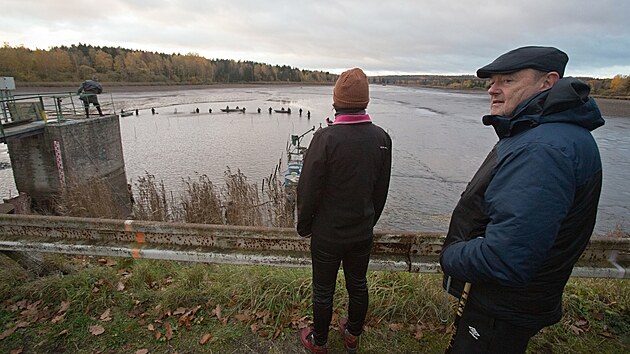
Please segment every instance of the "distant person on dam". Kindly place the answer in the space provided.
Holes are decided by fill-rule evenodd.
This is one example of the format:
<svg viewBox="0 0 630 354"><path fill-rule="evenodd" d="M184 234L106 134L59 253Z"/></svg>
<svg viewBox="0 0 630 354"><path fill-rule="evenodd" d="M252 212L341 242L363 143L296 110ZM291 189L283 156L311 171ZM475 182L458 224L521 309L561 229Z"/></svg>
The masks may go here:
<svg viewBox="0 0 630 354"><path fill-rule="evenodd" d="M82 100L86 114L86 117L89 117L89 107L90 103L95 106L100 116L104 115L102 112L97 96L98 94L102 93L102 87L97 78L93 76L93 79L84 81L80 86L77 92L80 96L81 101Z"/></svg>
<svg viewBox="0 0 630 354"><path fill-rule="evenodd" d="M454 210L440 258L446 291L459 298L469 290L462 315L456 318L456 330L446 353L524 353L530 340L538 331L559 321L562 314L562 293L576 262L586 247L594 228L602 183L602 168L599 151L591 131L605 124L596 103L589 95L589 85L573 78L563 78L568 56L557 48L528 46L509 51L477 71L478 78L489 78L490 114L483 117L482 123L493 127L499 139L466 188Z"/></svg>
<svg viewBox="0 0 630 354"><path fill-rule="evenodd" d="M381 128L372 123L370 116L365 111L369 102L369 90L367 78L361 69L355 68L340 74L333 91L333 106L335 110L335 121L331 126L318 130L314 135L304 158L303 167L297 187L297 233L303 237L310 237L313 285L313 325L300 331L301 342L310 351L316 353L326 353L329 328L332 317L333 301L338 270L342 264L349 298L348 317L341 318L338 324L345 348L351 352L356 351L358 338L362 333L368 307L368 292L366 275L373 241L373 228L381 216L387 197L391 172L392 142L390 136Z"/></svg>

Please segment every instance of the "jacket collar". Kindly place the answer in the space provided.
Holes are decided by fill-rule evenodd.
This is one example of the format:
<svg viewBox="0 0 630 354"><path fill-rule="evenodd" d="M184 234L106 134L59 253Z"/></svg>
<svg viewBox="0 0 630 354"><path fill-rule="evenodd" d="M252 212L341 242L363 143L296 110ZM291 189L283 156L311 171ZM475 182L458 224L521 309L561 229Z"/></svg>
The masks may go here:
<svg viewBox="0 0 630 354"><path fill-rule="evenodd" d="M482 118L483 125L492 125L499 138L512 136L520 132L537 126L541 124L555 122L565 122L579 125L589 130L593 130L603 125L604 121L595 101L588 96L590 89L588 85L574 78L565 78L560 80L549 90L543 91L531 97L517 106L512 116L487 115Z"/></svg>
<svg viewBox="0 0 630 354"><path fill-rule="evenodd" d="M344 125L350 124L371 123L370 116L364 111L357 113L348 113L340 112L335 115L335 121L331 124L335 125L346 124Z"/></svg>

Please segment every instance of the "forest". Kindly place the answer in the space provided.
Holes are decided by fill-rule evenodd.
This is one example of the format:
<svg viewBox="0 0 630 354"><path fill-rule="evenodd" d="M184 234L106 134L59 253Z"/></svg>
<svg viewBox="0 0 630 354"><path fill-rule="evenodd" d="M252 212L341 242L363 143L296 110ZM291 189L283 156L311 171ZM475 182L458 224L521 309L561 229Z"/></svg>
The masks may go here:
<svg viewBox="0 0 630 354"><path fill-rule="evenodd" d="M457 89L463 90L472 89L485 89L487 84L487 79L481 79L471 75L451 76L453 75L396 75L394 76L376 76L370 77L370 81L375 84L384 84L416 86ZM591 94L601 96L630 99L630 75L623 75L619 74L611 78L600 78L580 77L578 78L590 85L591 89Z"/></svg>
<svg viewBox="0 0 630 354"><path fill-rule="evenodd" d="M14 47L5 42L0 49L0 76L12 76L18 83L43 85L58 83L77 82L97 76L101 82L137 83L163 85L182 84L251 83L334 83L338 76L327 72L304 70L284 65L274 65L249 61L238 61L227 59L208 59L195 53L181 54L168 54L113 47L102 47L82 44L31 50L22 46ZM374 84L404 85L458 89L484 89L488 81L472 75L394 75L392 76L372 76L368 79ZM585 77L579 78L589 84L594 95L622 98L630 98L630 75L619 74L612 78L595 78Z"/></svg>
<svg viewBox="0 0 630 354"><path fill-rule="evenodd" d="M167 54L120 48L94 46L83 44L55 47L45 50L40 49L32 50L22 46L12 47L6 41L0 49L0 76L11 76L19 83L46 83L77 82L97 76L103 82L185 84L243 83L256 82L292 82L315 83L334 82L337 76L326 72L303 70L297 68L246 61L239 61L224 59L207 59L194 53L184 54Z"/></svg>

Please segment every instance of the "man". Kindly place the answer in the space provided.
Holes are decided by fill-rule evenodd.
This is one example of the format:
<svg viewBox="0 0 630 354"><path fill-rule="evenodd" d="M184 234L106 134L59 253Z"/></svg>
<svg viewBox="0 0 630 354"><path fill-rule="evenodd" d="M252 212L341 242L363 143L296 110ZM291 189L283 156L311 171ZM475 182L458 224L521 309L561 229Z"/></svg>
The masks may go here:
<svg viewBox="0 0 630 354"><path fill-rule="evenodd" d="M371 122L370 116L365 111L369 101L369 90L367 77L361 69L355 68L340 74L333 91L333 106L336 112L333 124L316 132L306 153L297 189L297 201L298 213L297 232L304 237L311 237L311 251L313 278L313 308L314 326L303 329L300 333L301 341L308 350L314 353L326 353L329 326L331 321L336 280L339 267L342 263L349 297L348 318L340 319L338 326L348 352L356 352L358 336L361 335L368 307L368 296L366 275L373 239L373 228L379 219L385 204L390 180L391 162L391 139L385 131Z"/></svg>
<svg viewBox="0 0 630 354"><path fill-rule="evenodd" d="M100 116L104 116L103 115L98 99L96 95L102 93L102 86L98 81L96 77L91 80L87 80L82 83L77 92L79 94L82 101L85 109L86 115L89 119L89 104L92 103L96 108Z"/></svg>
<svg viewBox="0 0 630 354"><path fill-rule="evenodd" d="M470 182L454 210L440 260L445 276L445 287L454 296L461 296L464 283L470 284L470 293L450 349L450 353L524 353L531 337L544 327L558 322L561 317L561 299L564 287L576 262L586 246L594 228L602 180L602 169L598 148L590 132L603 125L604 121L594 100L588 97L589 87L581 81L571 78L562 78L569 57L557 48L529 46L512 50L476 72L479 78L489 78L490 114L483 117L483 123L494 127L499 140Z"/></svg>

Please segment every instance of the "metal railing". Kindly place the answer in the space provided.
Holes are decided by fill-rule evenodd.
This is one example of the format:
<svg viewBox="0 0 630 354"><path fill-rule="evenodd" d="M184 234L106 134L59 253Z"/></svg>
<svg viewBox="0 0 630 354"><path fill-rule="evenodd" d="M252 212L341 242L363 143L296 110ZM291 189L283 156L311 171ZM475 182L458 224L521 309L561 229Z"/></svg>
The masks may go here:
<svg viewBox="0 0 630 354"><path fill-rule="evenodd" d="M7 127L22 124L39 121L44 121L44 123L56 121L56 122L85 117L85 110L84 105L76 92L46 92L48 93L26 94L19 94L8 96L3 95L0 99L0 136L4 138L4 131ZM112 112L108 114L115 114L116 111L112 95L104 95L99 95L100 104L103 111ZM91 115L98 114L94 106L90 105L88 108Z"/></svg>
<svg viewBox="0 0 630 354"><path fill-rule="evenodd" d="M292 228L269 228L217 225L171 223L147 221L92 219L82 218L22 215L0 215L0 251L45 252L99 256L127 257L226 264L278 266L287 267L310 267L309 239L300 238ZM421 233L394 231L382 231L375 234L373 250L369 268L375 270L436 273L441 271L438 259L444 237L442 233ZM600 278L630 278L630 238L593 237L573 271L572 276Z"/></svg>

